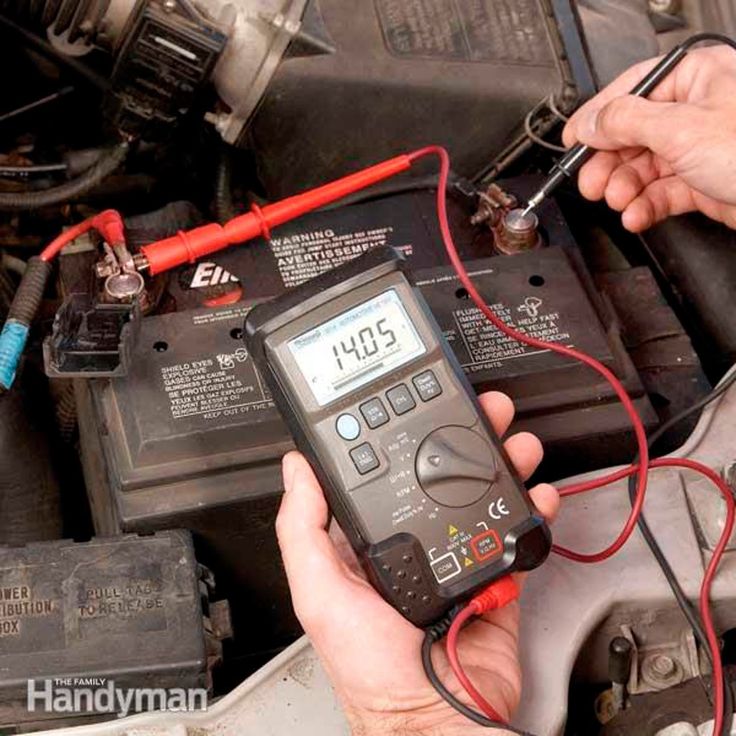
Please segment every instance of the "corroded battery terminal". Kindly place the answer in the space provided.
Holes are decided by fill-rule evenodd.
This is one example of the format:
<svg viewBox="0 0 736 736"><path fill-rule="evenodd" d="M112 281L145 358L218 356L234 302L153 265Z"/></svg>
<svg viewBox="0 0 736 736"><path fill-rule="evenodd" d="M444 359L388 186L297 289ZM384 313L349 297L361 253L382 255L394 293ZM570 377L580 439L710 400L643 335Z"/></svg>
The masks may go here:
<svg viewBox="0 0 736 736"><path fill-rule="evenodd" d="M534 212L526 212L518 208L509 211L505 214L499 223L494 229L496 249L502 254L509 255L538 248L543 243L539 231L539 220Z"/></svg>

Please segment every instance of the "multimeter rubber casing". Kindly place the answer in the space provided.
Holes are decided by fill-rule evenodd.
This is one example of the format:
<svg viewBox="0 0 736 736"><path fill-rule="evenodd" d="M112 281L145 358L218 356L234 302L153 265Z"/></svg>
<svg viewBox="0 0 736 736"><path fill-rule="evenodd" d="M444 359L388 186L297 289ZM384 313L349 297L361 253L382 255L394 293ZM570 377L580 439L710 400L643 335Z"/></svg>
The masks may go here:
<svg viewBox="0 0 736 736"><path fill-rule="evenodd" d="M548 555L552 541L545 521L538 515L463 372L422 297L406 275L403 260L393 249L381 247L251 310L245 324L245 341L300 449L308 459L324 489L330 508L355 550L373 585L389 603L417 626L426 626L443 617L449 609L502 575L539 566Z"/></svg>

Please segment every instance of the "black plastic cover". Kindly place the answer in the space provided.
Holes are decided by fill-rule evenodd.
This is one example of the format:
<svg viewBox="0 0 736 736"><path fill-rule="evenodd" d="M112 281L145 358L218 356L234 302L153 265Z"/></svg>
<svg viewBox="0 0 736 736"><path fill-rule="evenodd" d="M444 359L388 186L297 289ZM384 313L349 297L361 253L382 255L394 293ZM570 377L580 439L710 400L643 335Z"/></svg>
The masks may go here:
<svg viewBox="0 0 736 736"><path fill-rule="evenodd" d="M63 541L0 549L0 725L39 719L40 713L26 710L27 680L35 680L40 690L47 678L109 678L118 687L195 688L206 687L207 662L199 582L200 576L189 532L171 530L150 537L99 538L83 544Z"/></svg>
<svg viewBox="0 0 736 736"><path fill-rule="evenodd" d="M526 114L542 100L554 94L558 104L567 110L594 91L594 84L578 29L574 5L568 0L358 0L310 0L302 28L334 53L307 51L297 41L275 74L244 142L256 152L260 174L270 196L276 199L339 176L348 160L356 168L432 143L445 145L450 150L456 172L469 176L476 174L517 134Z"/></svg>
<svg viewBox="0 0 736 736"><path fill-rule="evenodd" d="M171 127L186 115L194 102L196 94L209 79L228 39L222 29L208 22L188 3L175 3L172 11L168 12L151 3L139 3L135 20L125 36L125 42L117 57L112 79L114 94L107 99L107 112L117 127L128 134L165 136L170 133Z"/></svg>
<svg viewBox="0 0 736 736"><path fill-rule="evenodd" d="M47 376L70 378L77 376L92 377L111 377L125 374L128 369L132 347L136 339L140 321L140 310L137 302L130 304L119 303L109 304L96 302L90 295L76 293L66 298L55 317L52 333L44 342L44 359Z"/></svg>

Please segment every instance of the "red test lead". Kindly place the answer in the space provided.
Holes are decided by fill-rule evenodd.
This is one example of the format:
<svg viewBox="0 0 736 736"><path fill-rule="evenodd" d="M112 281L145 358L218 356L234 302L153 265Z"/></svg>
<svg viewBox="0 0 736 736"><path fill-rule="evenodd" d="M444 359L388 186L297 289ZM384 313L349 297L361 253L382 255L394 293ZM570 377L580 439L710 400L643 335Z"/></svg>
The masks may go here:
<svg viewBox="0 0 736 736"><path fill-rule="evenodd" d="M140 267L147 268L153 276L186 263L193 263L198 259L235 244L243 243L258 237L270 238L271 230L285 223L408 170L412 164L411 156L402 155L327 184L323 186L263 207L253 206L251 212L232 219L223 226L216 224L209 224L145 246L141 250L144 260Z"/></svg>

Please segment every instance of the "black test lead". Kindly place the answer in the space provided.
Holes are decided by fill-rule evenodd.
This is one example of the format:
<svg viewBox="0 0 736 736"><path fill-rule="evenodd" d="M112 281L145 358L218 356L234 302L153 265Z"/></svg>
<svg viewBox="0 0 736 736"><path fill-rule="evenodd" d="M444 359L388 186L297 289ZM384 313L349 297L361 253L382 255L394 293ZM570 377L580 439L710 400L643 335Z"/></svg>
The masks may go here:
<svg viewBox="0 0 736 736"><path fill-rule="evenodd" d="M595 148L579 143L571 148L554 166L548 178L536 193L531 196L526 207L523 211L522 217L529 215L551 194L566 180L573 177L596 152ZM669 52L631 91L630 95L643 98L648 96L673 70L685 57L693 46L701 42L712 41L729 45L733 47L734 43L730 38L718 34L705 33L692 36Z"/></svg>

